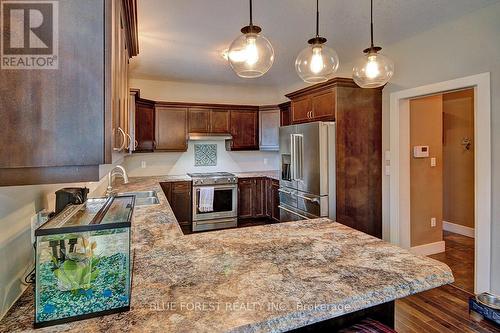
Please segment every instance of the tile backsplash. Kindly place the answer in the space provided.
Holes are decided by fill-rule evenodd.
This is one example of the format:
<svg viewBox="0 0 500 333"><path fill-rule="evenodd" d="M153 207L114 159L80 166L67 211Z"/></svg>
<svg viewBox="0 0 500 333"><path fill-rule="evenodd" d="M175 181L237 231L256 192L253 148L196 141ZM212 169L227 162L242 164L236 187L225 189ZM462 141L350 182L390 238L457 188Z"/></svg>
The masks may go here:
<svg viewBox="0 0 500 333"><path fill-rule="evenodd" d="M194 144L194 166L217 166L217 144Z"/></svg>

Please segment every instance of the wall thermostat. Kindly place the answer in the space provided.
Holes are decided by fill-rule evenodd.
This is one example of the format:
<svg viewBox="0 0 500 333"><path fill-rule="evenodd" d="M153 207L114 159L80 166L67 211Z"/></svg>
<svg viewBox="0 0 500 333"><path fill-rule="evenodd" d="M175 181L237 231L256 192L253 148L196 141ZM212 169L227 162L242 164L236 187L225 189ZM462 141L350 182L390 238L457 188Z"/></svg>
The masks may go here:
<svg viewBox="0 0 500 333"><path fill-rule="evenodd" d="M413 152L414 158L424 158L429 157L429 146L414 146Z"/></svg>

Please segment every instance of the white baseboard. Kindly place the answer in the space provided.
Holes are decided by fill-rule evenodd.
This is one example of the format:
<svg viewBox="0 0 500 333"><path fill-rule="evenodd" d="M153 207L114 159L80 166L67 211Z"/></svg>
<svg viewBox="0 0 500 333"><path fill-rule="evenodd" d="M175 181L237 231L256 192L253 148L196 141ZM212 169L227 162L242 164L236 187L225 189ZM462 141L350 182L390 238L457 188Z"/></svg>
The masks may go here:
<svg viewBox="0 0 500 333"><path fill-rule="evenodd" d="M473 238L475 237L475 229L457 224L449 222L443 221L443 230L451 232L465 236Z"/></svg>
<svg viewBox="0 0 500 333"><path fill-rule="evenodd" d="M410 250L413 253L426 256L435 254L445 252L445 242L443 241L438 241L440 242L436 242L417 246L411 247Z"/></svg>

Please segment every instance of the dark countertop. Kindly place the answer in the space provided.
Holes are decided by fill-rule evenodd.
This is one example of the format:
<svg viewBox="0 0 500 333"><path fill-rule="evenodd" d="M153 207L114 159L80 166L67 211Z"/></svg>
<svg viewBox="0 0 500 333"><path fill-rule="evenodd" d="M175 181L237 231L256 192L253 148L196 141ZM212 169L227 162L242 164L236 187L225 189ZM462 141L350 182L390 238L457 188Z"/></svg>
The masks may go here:
<svg viewBox="0 0 500 333"><path fill-rule="evenodd" d="M158 182L168 181L169 177L130 178L130 183L119 187L120 191L157 190L160 205L136 207L134 214L132 244L135 253L131 311L37 330L41 332L85 331L90 332L194 332L281 332L400 298L453 282L453 275L445 264L426 257L414 255L405 250L327 219L320 219L183 235ZM32 288L29 288L0 323L0 331L32 331L34 312Z"/></svg>

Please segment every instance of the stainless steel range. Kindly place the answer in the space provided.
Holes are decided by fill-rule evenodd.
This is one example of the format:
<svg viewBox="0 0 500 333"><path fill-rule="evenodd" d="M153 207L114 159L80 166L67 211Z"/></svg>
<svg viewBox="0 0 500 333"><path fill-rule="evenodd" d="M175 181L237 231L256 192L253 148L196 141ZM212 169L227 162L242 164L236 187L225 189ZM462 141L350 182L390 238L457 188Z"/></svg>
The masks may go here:
<svg viewBox="0 0 500 333"><path fill-rule="evenodd" d="M237 227L237 218L238 188L237 184L238 180L234 174L223 172L215 172L213 173L195 173L187 174L192 178L193 188L193 200L192 204L193 214L193 231L201 231Z"/></svg>

